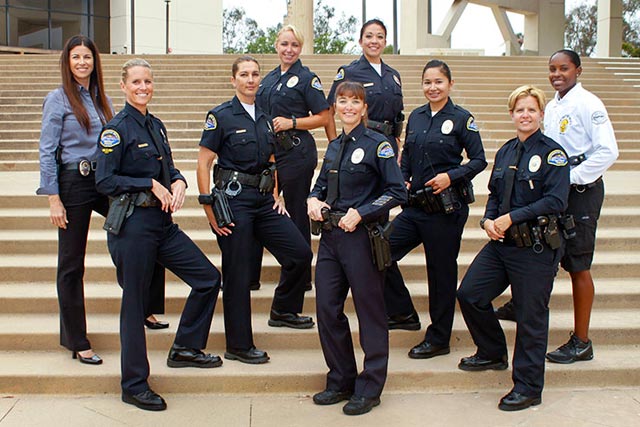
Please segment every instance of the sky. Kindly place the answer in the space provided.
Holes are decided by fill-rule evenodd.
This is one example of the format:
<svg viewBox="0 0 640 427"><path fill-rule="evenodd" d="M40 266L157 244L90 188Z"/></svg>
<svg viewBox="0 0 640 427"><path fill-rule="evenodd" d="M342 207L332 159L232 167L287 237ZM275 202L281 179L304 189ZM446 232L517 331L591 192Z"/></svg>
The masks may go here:
<svg viewBox="0 0 640 427"><path fill-rule="evenodd" d="M486 55L501 55L504 51L504 43L492 13L489 8L469 3L452 34L452 47L462 49L484 49ZM261 28L277 25L286 13L287 0L223 0L223 8L240 7L244 8L248 16L256 20ZM393 0L366 0L367 19L378 18L383 20L388 29L387 44L393 44ZM362 12L362 0L323 0L323 4L334 7L338 17L342 14L355 16L358 20L358 31L361 24ZM452 3L452 0L432 0L432 26L434 33L439 27L440 23ZM515 33L523 32L524 22L522 15L508 13L510 21ZM583 2L595 2L595 0L565 0L567 10ZM399 8L402 2L397 0Z"/></svg>

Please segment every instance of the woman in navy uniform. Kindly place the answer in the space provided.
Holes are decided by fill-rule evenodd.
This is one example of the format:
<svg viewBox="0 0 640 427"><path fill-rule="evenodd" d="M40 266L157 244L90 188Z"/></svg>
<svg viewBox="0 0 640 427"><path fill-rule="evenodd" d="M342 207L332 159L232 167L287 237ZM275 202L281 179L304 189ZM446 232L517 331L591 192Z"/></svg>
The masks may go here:
<svg viewBox="0 0 640 427"><path fill-rule="evenodd" d="M427 265L430 324L427 329L424 340L409 351L409 357L419 359L429 358L448 353L456 302L456 290L458 282L458 266L457 262L463 230L469 214L468 203L473 201L471 180L485 168L487 164L478 128L471 113L453 103L449 96L454 83L449 66L441 60L431 60L425 65L422 75L422 88L428 103L414 110L409 118L402 158L401 168L405 182L410 191L409 203L394 221L394 230L390 238L393 261L398 261L418 245L423 244ZM420 329L419 319L396 262L386 272L385 297L390 329ZM469 161L462 164L463 149Z"/></svg>
<svg viewBox="0 0 640 427"><path fill-rule="evenodd" d="M569 167L566 152L555 142L541 133L540 124L544 114L545 98L541 90L531 86L522 86L512 92L508 101L509 111L516 128L517 137L509 141L497 152L489 184L490 191L484 217L480 224L490 239L473 261L463 279L457 294L462 313L477 349L473 356L462 358L458 367L464 371L503 370L508 367L505 336L492 307L492 300L502 293L510 283L515 308L517 325L512 378L514 385L511 391L500 400L499 409L507 411L521 410L541 403L548 333L549 313L548 304L563 245L556 221L566 208L569 191Z"/></svg>
<svg viewBox="0 0 640 427"><path fill-rule="evenodd" d="M87 336L83 278L86 247L91 215L93 211L105 216L108 210L108 198L95 190L95 161L97 154L96 143L101 127L113 117L111 101L105 94L99 52L93 41L83 35L75 35L66 42L60 57L62 85L49 93L44 100L40 148L40 186L35 193L48 196L51 223L58 228L58 257L57 288L60 311L60 344L72 351L72 357L86 364L101 364L102 360L92 349ZM164 269L159 265L154 273L153 295L150 302L152 312L161 313L164 309Z"/></svg>
<svg viewBox="0 0 640 427"><path fill-rule="evenodd" d="M388 335L383 293L383 272L379 270L373 259L367 226L386 223L390 209L406 201L406 192L393 149L387 138L366 128L366 115L365 90L362 84L355 82L343 82L337 87L335 108L343 125L342 135L330 143L318 178L308 200L308 214L313 221L324 221L316 268L316 288L318 328L325 360L329 368L325 390L313 396L314 402L320 405L330 405L349 399L343 410L347 415L359 415L367 412L380 403L380 397L386 379L388 359ZM353 298L360 330L360 344L365 354L363 371L358 375L349 323L344 313L344 303L349 289Z"/></svg>
<svg viewBox="0 0 640 427"><path fill-rule="evenodd" d="M286 25L278 33L275 46L281 63L263 79L257 93L256 102L260 108L272 117L273 128L276 133L276 151L275 155L278 174L278 186L282 193L291 218L309 245L311 244L309 221L306 210L306 199L309 193L312 179L317 163L317 150L315 141L309 130L326 126L330 118L329 107L324 94L322 85L318 76L302 64L299 57L304 41L302 34L292 25ZM300 278L301 286L311 289L311 263ZM257 270L255 277L259 278L262 255L262 248L257 244L258 255ZM259 280L252 278L253 287L259 287Z"/></svg>
<svg viewBox="0 0 640 427"><path fill-rule="evenodd" d="M364 23L360 31L359 43L363 51L363 55L357 60L348 65L339 68L331 88L328 98L330 105L334 104L337 85L344 81L354 81L362 83L366 92L366 100L368 107L368 116L367 127L384 134L391 143L395 153L399 152L400 137L402 130L403 115L402 114L403 106L402 85L399 73L382 61L381 56L385 48L387 31L383 22L377 19L373 19ZM329 120L327 131L329 140L336 139L335 121ZM336 113L332 108L331 117Z"/></svg>
<svg viewBox="0 0 640 427"><path fill-rule="evenodd" d="M165 128L162 122L148 112L147 107L154 93L153 76L150 65L142 59L133 59L124 63L121 84L126 100L125 107L102 130L99 140L100 153L97 159L96 184L98 191L113 198L110 210L129 195L133 202L118 234L108 233L108 244L112 259L116 266L118 281L123 290L120 320L122 387L122 401L146 410L163 410L167 407L164 399L150 389L148 382L149 371L144 330L144 308L148 297L154 265L158 262L182 279L192 288L183 310L175 339L167 359L168 367L189 367L212 368L222 365L221 358L201 352L206 345L220 284L220 274L198 247L172 220L172 214L182 207L185 198L186 180L174 166Z"/></svg>
<svg viewBox="0 0 640 427"><path fill-rule="evenodd" d="M292 326L298 328L311 328L315 324L310 317L298 315L303 309L304 287L300 280L312 258L311 249L288 216L276 187L271 191L259 185L262 176L276 179L271 172L275 150L275 140L270 117L254 102L260 81L260 70L257 61L252 56L242 56L233 63L231 80L236 92L236 97L208 112L201 139L197 170L198 188L204 197L211 189L211 170L217 155L213 176L214 186L226 194L234 220L230 225L219 227L211 205L204 203L204 209L212 229L216 234L222 254L222 268L224 279L223 299L227 349L224 358L253 364L266 363L269 359L267 353L256 348L253 341L249 286L252 266L255 261L254 250L256 242L265 247L276 257L282 268L280 282L275 291L269 322L273 326Z"/></svg>

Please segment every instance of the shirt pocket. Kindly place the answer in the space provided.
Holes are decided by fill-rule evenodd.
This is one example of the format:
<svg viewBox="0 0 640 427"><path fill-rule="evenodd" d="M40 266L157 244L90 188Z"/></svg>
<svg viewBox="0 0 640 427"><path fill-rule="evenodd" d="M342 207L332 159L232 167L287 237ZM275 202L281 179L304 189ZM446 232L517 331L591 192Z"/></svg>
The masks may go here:
<svg viewBox="0 0 640 427"><path fill-rule="evenodd" d="M159 154L152 142L146 142L140 141L133 144L132 150L132 158L135 160L140 160L157 159L159 156Z"/></svg>
<svg viewBox="0 0 640 427"><path fill-rule="evenodd" d="M504 191L504 183L505 173L504 169L500 168L501 169L494 169L490 178L490 182L489 184L492 192L494 192L494 195L500 199L502 199L502 194Z"/></svg>
<svg viewBox="0 0 640 427"><path fill-rule="evenodd" d="M343 167L340 179L341 198L345 198L351 201L362 198L366 195L368 187L371 186L371 177L368 171L367 164L349 164Z"/></svg>
<svg viewBox="0 0 640 427"><path fill-rule="evenodd" d="M524 170L522 173L516 173L516 190L524 203L529 204L539 200L543 195L543 189L544 177L541 172L533 173Z"/></svg>
<svg viewBox="0 0 640 427"><path fill-rule="evenodd" d="M256 157L256 139L253 135L246 133L242 133L240 134L232 134L229 139L229 143L233 154L233 158L241 162L246 162L255 161Z"/></svg>

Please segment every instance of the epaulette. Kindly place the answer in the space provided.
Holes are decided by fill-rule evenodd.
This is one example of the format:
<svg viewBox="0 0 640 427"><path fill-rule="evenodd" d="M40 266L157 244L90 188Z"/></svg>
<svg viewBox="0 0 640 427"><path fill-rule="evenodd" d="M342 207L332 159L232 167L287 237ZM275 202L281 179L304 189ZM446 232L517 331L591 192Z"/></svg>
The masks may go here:
<svg viewBox="0 0 640 427"><path fill-rule="evenodd" d="M232 101L230 100L219 105L212 110L213 113L217 113L232 106Z"/></svg>

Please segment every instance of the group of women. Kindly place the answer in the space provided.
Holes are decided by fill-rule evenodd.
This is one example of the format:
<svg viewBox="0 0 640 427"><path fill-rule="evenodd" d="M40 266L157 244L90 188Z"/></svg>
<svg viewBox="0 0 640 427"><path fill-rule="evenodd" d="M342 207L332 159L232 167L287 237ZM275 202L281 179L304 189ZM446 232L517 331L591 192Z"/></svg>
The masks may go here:
<svg viewBox="0 0 640 427"><path fill-rule="evenodd" d="M207 112L198 155L197 183L206 216L221 249L227 359L251 364L268 363L268 352L256 348L252 337L250 291L257 279L263 246L275 256L282 268L267 324L274 327L313 328L313 318L302 315L304 292L311 282L310 220L317 223L321 234L316 267L316 310L321 346L329 370L325 389L312 397L317 405L332 405L348 399L343 413L358 416L378 405L387 375L389 329L420 329L419 319L396 262L422 242L426 255L431 321L423 340L409 351L409 358L423 359L448 354L455 307L459 249L473 194L472 180L487 164L475 117L449 98L454 82L449 66L439 59L427 62L420 80L427 103L411 112L402 148L403 104L401 75L380 59L386 43L386 27L377 19L365 22L360 33L361 58L339 69L326 100L320 78L300 62L303 37L293 26L284 26L274 44L281 63L262 80L259 63L252 56L241 56L233 63L231 80L236 96ZM59 228L58 288L61 318L61 343L84 363L101 363L87 339L82 286L84 249L92 209L104 215L130 198L119 233L108 234L108 245L123 292L121 327L123 401L148 410L164 410L167 403L149 388L143 324L158 326L149 313L162 311L164 268L169 268L192 287L167 363L171 367L213 368L223 364L219 357L203 353L220 284L219 272L170 218L184 202L186 181L173 164L166 129L146 108L153 95L153 72L146 60L129 60L123 68L121 86L127 102L115 118L103 88L98 51L90 40L77 36L69 40L61 57L63 84L45 99L41 143L41 194L49 194L52 223ZM547 223L558 219L568 206L570 157L563 148L539 131L546 106L543 92L529 85L515 90L507 101L517 136L498 151L489 184L490 195L481 225L491 240L474 260L456 295L478 352L459 361L460 370L507 369L505 339L490 302L511 283L518 324L513 373L514 388L499 402L502 410L518 410L540 403L547 341L549 295L564 245L546 240ZM556 104L572 89L581 70L569 50L552 55L550 80L559 93ZM387 239L392 265L385 270L371 251L372 239L386 229L391 208L403 206ZM343 308L349 289L353 297L364 360L362 372L357 370L349 322ZM311 182L317 162L317 148L310 130L323 127L330 141L315 185ZM541 233L535 245L522 244L521 233ZM605 110L591 120L597 125L609 123ZM578 125L556 110L565 127ZM562 70L566 85L558 83L556 67ZM343 128L337 135L334 114ZM577 182L588 190L594 185Z"/></svg>

